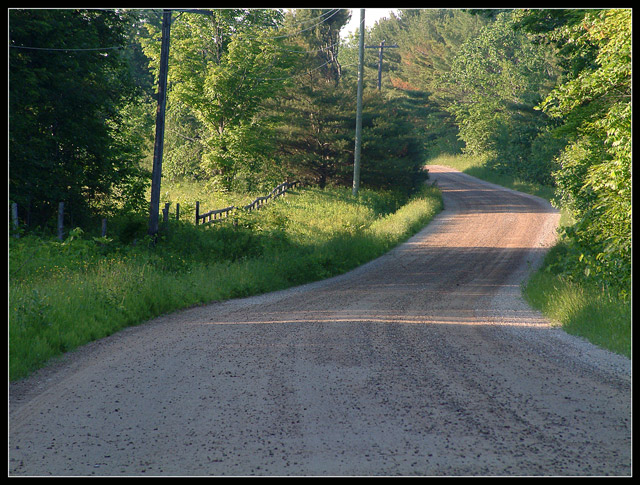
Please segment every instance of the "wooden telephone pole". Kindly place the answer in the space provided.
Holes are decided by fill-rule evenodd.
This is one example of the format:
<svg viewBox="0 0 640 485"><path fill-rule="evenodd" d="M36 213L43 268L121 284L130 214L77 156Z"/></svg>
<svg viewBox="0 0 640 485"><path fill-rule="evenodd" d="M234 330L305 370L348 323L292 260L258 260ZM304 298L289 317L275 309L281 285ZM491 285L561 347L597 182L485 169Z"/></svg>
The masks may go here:
<svg viewBox="0 0 640 485"><path fill-rule="evenodd" d="M161 49L159 77L158 84L158 95L156 121L156 128L154 148L151 189L148 234L153 236L158 232L159 214L160 192L162 173L162 165L164 141L164 135L167 89L168 64L169 58L170 34L172 10L183 12L212 15L211 11L192 9L163 9Z"/></svg>
<svg viewBox="0 0 640 485"><path fill-rule="evenodd" d="M381 91L381 78L382 70L383 52L385 48L398 48L398 45L385 45L385 40L382 40L380 45L369 46L365 46L365 48L375 48L379 49L378 72L378 78L377 89Z"/></svg>
<svg viewBox="0 0 640 485"><path fill-rule="evenodd" d="M360 9L359 51L358 79L357 80L357 101L356 124L355 145L354 156L353 195L357 197L359 188L360 178L361 139L362 125L362 102L363 80L364 45L365 15L365 9Z"/></svg>
<svg viewBox="0 0 640 485"><path fill-rule="evenodd" d="M160 187L162 172L162 163L164 139L167 82L169 51L169 45L171 21L171 10L165 9L163 13L161 51L158 90L158 96L156 120L156 129L152 175L149 220L148 235L155 235L158 231L159 208L160 196Z"/></svg>

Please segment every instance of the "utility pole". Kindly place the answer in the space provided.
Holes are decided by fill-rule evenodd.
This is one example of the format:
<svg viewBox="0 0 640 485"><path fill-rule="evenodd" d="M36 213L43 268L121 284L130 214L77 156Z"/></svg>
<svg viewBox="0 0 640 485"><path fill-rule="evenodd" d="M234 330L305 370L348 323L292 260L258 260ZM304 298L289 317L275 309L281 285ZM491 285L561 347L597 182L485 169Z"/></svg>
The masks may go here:
<svg viewBox="0 0 640 485"><path fill-rule="evenodd" d="M167 88L167 82L169 51L170 30L171 24L171 10L165 9L163 12L161 50L158 89L158 95L156 121L156 128L152 174L149 220L148 235L155 235L158 231L159 206L160 198L160 189L162 173L162 163L164 139L164 134Z"/></svg>
<svg viewBox="0 0 640 485"><path fill-rule="evenodd" d="M212 15L211 11L195 9L163 9L162 31L160 65L158 87L158 96L156 120L156 128L152 174L149 220L148 235L156 235L158 231L159 207L160 199L160 190L162 174L162 164L164 141L164 133L167 90L167 83L169 52L169 47L172 10L180 12L194 13L208 15Z"/></svg>
<svg viewBox="0 0 640 485"><path fill-rule="evenodd" d="M378 79L377 88L380 92L381 88L381 80L382 68L383 52L385 48L397 48L400 46L393 44L395 45L385 45L385 40L382 40L379 46L364 46L367 48L379 48L378 73Z"/></svg>
<svg viewBox="0 0 640 485"><path fill-rule="evenodd" d="M360 179L361 138L362 126L362 101L363 79L364 44L365 18L365 9L360 9L359 51L358 79L357 84L357 102L356 125L354 160L353 193L354 197L358 195Z"/></svg>

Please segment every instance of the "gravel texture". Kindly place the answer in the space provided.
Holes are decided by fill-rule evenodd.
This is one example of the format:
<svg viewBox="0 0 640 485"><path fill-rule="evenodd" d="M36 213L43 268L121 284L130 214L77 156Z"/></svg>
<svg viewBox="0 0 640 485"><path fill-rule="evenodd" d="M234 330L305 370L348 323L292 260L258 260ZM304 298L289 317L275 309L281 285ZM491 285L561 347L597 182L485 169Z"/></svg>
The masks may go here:
<svg viewBox="0 0 640 485"><path fill-rule="evenodd" d="M71 475L400 476L536 476L631 475L631 361L564 333L524 304L519 286L555 239L558 213L543 200L480 181L447 167L429 166L431 177L443 191L445 209L424 230L386 255L347 274L285 291L198 307L166 315L83 347L25 380L10 384L9 475Z"/></svg>

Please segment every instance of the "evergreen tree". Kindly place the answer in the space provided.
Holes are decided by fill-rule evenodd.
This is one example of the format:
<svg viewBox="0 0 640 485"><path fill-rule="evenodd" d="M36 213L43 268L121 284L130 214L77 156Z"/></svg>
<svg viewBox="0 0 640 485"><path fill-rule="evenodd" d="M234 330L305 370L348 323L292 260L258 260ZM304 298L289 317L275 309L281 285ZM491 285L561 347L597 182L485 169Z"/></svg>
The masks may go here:
<svg viewBox="0 0 640 485"><path fill-rule="evenodd" d="M376 90L370 90L364 98L363 123L363 138L361 170L361 185L371 188L391 190L396 189L409 193L423 183L428 177L428 172L424 170L425 152L421 138L416 130L416 125L413 121L416 110L408 92L405 97L390 100L382 93Z"/></svg>
<svg viewBox="0 0 640 485"><path fill-rule="evenodd" d="M295 71L284 80L285 92L267 105L275 126L275 140L277 156L281 161L289 175L322 186L335 182L337 174L343 172L349 163L355 115L355 101L342 82L340 66L338 62L339 31L349 18L348 12L335 9L307 9L288 12L285 18L285 28L283 32L289 40L289 50L295 57Z"/></svg>
<svg viewBox="0 0 640 485"><path fill-rule="evenodd" d="M138 95L127 61L121 50L127 43L127 26L131 18L124 12L96 10L15 9L9 12L9 150L10 154L9 173L10 198L25 210L20 215L31 224L43 225L56 213L58 201L64 201L66 210L74 223L79 224L92 208L105 209L105 204L125 200L134 206L143 203L144 179L138 167L142 154L136 138L129 136L135 132L123 116L127 106L134 106Z"/></svg>

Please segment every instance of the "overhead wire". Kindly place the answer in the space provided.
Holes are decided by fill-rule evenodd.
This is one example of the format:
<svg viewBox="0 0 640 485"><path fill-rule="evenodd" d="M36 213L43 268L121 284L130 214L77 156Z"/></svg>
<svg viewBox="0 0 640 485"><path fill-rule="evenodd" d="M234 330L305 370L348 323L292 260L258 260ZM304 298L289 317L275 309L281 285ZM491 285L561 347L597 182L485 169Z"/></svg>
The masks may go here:
<svg viewBox="0 0 640 485"><path fill-rule="evenodd" d="M56 51L74 52L89 51L114 50L137 46L135 44L131 44L123 46L94 47L90 48L60 48L46 47L22 46L9 44L9 48L15 48L29 50ZM301 24L321 18L328 15L328 17L305 29L289 34L271 37L268 40L292 37L309 30L326 21L338 13L341 9L332 9L323 14L312 19L303 20L299 22ZM288 52L309 53L326 49L334 46L337 44L333 44L329 46L305 51L279 49ZM244 36L241 34L237 34L241 37L253 39L263 40L256 36ZM181 13L190 13L176 9ZM93 9L96 10L108 10L106 9Z"/></svg>
<svg viewBox="0 0 640 485"><path fill-rule="evenodd" d="M258 78L256 79L267 81L283 81L310 74L334 62L330 60L324 63L323 64L312 69L289 76L277 78ZM358 64L349 64L341 66L342 68L347 67L351 67Z"/></svg>
<svg viewBox="0 0 640 485"><path fill-rule="evenodd" d="M126 46L94 47L96 48L51 48L37 47L27 46L13 45L9 45L10 48L30 50L51 51L64 51L68 52L93 51L116 50L124 49L129 47L133 47L137 44L130 44Z"/></svg>
<svg viewBox="0 0 640 485"><path fill-rule="evenodd" d="M311 26L293 33L277 36L269 37L269 40L286 38L293 37L303 32L310 30L319 25L327 21L339 12L342 9L333 9L332 8L333 12L329 11L330 15L315 24ZM244 38L255 39L261 39L256 36L247 36Z"/></svg>
<svg viewBox="0 0 640 485"><path fill-rule="evenodd" d="M27 50L50 51L71 52L121 50L137 46L137 44L130 44L122 46L95 47L87 48L62 48L23 46L9 44L10 48ZM319 19L323 19L311 26L293 33L279 36L270 37L269 40L276 39L281 39L293 37L311 29L327 21L338 13L342 9L332 9L314 18L299 21L298 24L302 24ZM314 72L329 64L334 61L330 60L312 69L290 76L275 78L257 78L262 80L269 81L287 80ZM305 50L290 49L278 47L274 47L274 49L284 52L300 53L300 54L317 52L329 49L339 44L338 42L330 45L315 49ZM252 36L245 36L238 34L241 37L257 40L263 40L258 37ZM181 13L190 13L175 9Z"/></svg>

